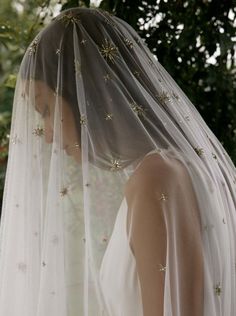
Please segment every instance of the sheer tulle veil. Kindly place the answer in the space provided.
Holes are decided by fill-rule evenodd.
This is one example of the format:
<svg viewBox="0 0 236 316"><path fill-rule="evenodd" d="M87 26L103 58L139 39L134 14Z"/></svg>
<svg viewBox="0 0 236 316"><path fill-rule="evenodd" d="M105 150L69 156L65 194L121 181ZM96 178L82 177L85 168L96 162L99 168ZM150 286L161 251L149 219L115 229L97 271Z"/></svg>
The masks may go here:
<svg viewBox="0 0 236 316"><path fill-rule="evenodd" d="M135 316L127 313L121 299L117 295L117 310L122 306L121 314L110 312L99 277L100 267L111 236L122 199L126 198L130 216L128 236L137 259L137 268L143 296L143 316L152 315L145 312L146 292L143 267L150 271L151 257L155 261L156 269L153 273L158 281L161 276L161 298L159 302L163 316L230 316L236 315L236 190L235 166L220 142L209 128L195 107L170 75L153 55L134 29L123 20L100 9L92 8L73 8L61 13L37 35L26 51L19 70L14 98L7 170L4 192L0 236L0 315L13 316L117 316ZM160 246L153 236L149 243L150 247L141 247L149 238L145 218L154 223L155 217L150 210L156 209L165 239L164 250L160 255L158 251ZM143 220L138 222L137 215L141 204ZM114 263L119 268L121 258L117 257ZM157 269L161 263L166 269ZM187 309L190 301L192 305L192 310ZM126 288L130 288L128 277Z"/></svg>

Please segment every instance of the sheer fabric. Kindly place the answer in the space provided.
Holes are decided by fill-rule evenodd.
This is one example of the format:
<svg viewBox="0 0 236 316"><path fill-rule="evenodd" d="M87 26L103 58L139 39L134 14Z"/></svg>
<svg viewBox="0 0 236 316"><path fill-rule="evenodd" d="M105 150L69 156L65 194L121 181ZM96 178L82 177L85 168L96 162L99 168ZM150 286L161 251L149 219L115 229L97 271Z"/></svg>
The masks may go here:
<svg viewBox="0 0 236 316"><path fill-rule="evenodd" d="M236 233L235 190L236 180L235 166L222 145L209 128L195 107L169 74L153 55L133 28L123 20L99 9L75 8L63 12L39 33L26 51L19 70L13 106L8 162L4 192L0 236L0 315L15 316L187 316L232 316L236 314Z"/></svg>

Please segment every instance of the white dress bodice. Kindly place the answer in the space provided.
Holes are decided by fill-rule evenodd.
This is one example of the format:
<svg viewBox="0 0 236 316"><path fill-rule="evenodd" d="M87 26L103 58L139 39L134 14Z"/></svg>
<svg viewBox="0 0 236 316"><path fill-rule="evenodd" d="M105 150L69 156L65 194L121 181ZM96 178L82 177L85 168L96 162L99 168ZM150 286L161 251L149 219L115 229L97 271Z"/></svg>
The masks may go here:
<svg viewBox="0 0 236 316"><path fill-rule="evenodd" d="M140 283L137 275L135 258L130 247L126 230L127 208L127 203L125 198L124 198L119 208L112 234L102 261L99 275L101 288L103 293L107 311L109 316L143 316Z"/></svg>

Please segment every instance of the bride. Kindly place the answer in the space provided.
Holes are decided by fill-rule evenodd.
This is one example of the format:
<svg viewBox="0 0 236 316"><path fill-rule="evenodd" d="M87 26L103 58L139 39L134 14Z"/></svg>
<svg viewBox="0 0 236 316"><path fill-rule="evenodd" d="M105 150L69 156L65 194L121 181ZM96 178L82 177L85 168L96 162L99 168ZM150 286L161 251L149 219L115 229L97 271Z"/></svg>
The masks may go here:
<svg viewBox="0 0 236 316"><path fill-rule="evenodd" d="M13 106L8 163L5 183L0 233L0 315L15 316L231 316L236 313L236 219L235 166L226 151L204 121L195 107L160 63L154 57L133 28L123 20L100 9L74 8L63 12L38 34L28 48L20 66Z"/></svg>

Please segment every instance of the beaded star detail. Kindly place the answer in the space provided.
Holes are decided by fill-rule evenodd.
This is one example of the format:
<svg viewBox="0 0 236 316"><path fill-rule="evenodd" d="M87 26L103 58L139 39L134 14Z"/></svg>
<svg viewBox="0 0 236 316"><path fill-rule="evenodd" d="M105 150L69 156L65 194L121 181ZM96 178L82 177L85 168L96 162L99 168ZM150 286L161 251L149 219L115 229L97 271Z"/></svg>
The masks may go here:
<svg viewBox="0 0 236 316"><path fill-rule="evenodd" d="M37 136L41 136L44 135L44 129L40 127L37 127L37 128L33 130L33 134Z"/></svg>
<svg viewBox="0 0 236 316"><path fill-rule="evenodd" d="M165 103L171 101L171 99L169 95L166 91L162 91L160 95L158 95L158 98L162 105L163 104L167 104Z"/></svg>
<svg viewBox="0 0 236 316"><path fill-rule="evenodd" d="M158 199L161 200L166 201L167 199L167 195L166 195L163 193L162 193L160 198Z"/></svg>
<svg viewBox="0 0 236 316"><path fill-rule="evenodd" d="M219 296L221 294L222 290L222 289L220 285L220 281L214 288L215 292L215 294Z"/></svg>
<svg viewBox="0 0 236 316"><path fill-rule="evenodd" d="M30 55L35 54L35 52L36 52L39 40L39 39L37 36L32 43L30 45L28 49Z"/></svg>
<svg viewBox="0 0 236 316"><path fill-rule="evenodd" d="M62 197L68 194L68 188L64 187L66 188L63 188L60 192L61 197Z"/></svg>
<svg viewBox="0 0 236 316"><path fill-rule="evenodd" d="M164 266L161 264L159 264L160 268L159 267L159 271L161 271L165 272L166 270L166 266Z"/></svg>
<svg viewBox="0 0 236 316"><path fill-rule="evenodd" d="M81 115L80 120L80 124L82 125L86 125L86 117L83 115Z"/></svg>
<svg viewBox="0 0 236 316"><path fill-rule="evenodd" d="M105 43L103 43L100 49L100 51L102 55L105 59L114 63L114 61L117 56L118 52L118 48L110 42L105 37Z"/></svg>
<svg viewBox="0 0 236 316"><path fill-rule="evenodd" d="M132 109L133 109L135 113L137 113L138 116L144 116L146 115L145 111L147 110L145 109L141 106L139 105L135 102L131 102L130 104Z"/></svg>
<svg viewBox="0 0 236 316"><path fill-rule="evenodd" d="M113 116L113 114L111 113L107 113L105 117L105 120L112 120Z"/></svg>
<svg viewBox="0 0 236 316"><path fill-rule="evenodd" d="M132 49L133 47L133 42L127 38L125 38L125 42L126 46Z"/></svg>
<svg viewBox="0 0 236 316"><path fill-rule="evenodd" d="M194 149L196 153L200 156L202 156L204 151L203 148L197 147L194 148Z"/></svg>
<svg viewBox="0 0 236 316"><path fill-rule="evenodd" d="M80 19L76 16L74 15L70 12L66 14L62 14L64 15L58 17L57 19L58 21L62 21L65 25L66 27L71 23L80 23Z"/></svg>
<svg viewBox="0 0 236 316"><path fill-rule="evenodd" d="M112 171L116 171L120 169L121 167L120 160L118 159L112 159L111 161L111 165L112 165L110 169Z"/></svg>
<svg viewBox="0 0 236 316"><path fill-rule="evenodd" d="M109 73L108 73L103 76L103 77L105 81L106 82L111 79L111 77Z"/></svg>

